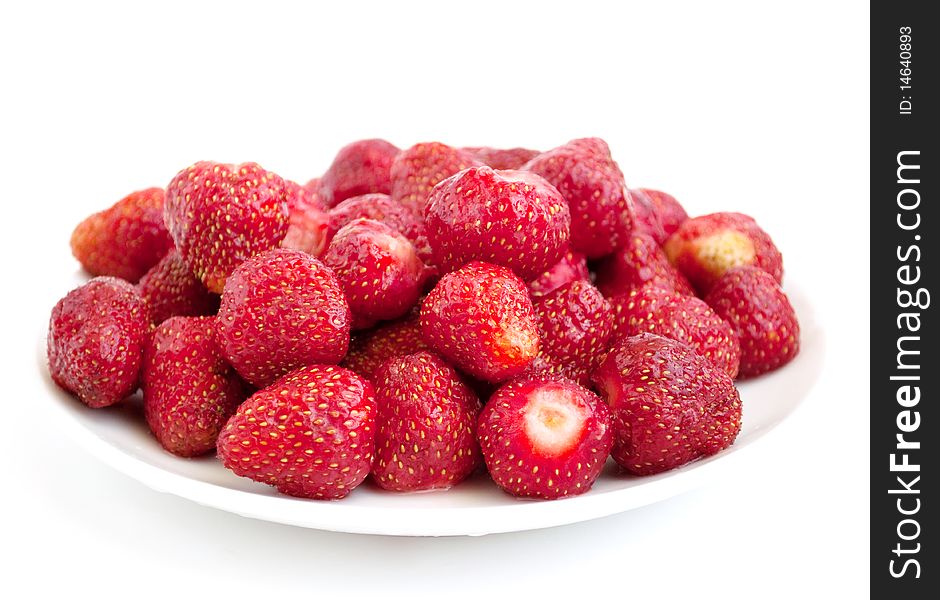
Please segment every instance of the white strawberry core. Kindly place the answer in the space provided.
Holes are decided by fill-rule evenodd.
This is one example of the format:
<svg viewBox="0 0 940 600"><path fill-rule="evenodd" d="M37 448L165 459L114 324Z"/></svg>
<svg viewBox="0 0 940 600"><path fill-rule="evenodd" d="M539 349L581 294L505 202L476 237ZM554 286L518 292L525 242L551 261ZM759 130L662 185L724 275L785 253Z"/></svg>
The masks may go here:
<svg viewBox="0 0 940 600"><path fill-rule="evenodd" d="M526 435L535 451L547 456L555 456L563 454L575 446L582 438L590 412L589 407L559 386L546 386L528 395L529 399L524 410L524 426Z"/></svg>

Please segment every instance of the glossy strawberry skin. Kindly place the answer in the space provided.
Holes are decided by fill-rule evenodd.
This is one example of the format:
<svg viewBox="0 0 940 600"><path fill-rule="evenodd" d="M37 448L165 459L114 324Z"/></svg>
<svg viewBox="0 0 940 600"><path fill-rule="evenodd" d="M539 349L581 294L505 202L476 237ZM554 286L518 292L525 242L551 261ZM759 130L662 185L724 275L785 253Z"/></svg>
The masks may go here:
<svg viewBox="0 0 940 600"><path fill-rule="evenodd" d="M634 232L628 238L625 244L612 255L602 260L597 267L596 286L608 297L624 294L649 284L685 295L694 295L695 293L690 283L669 261L665 254L653 238L646 234Z"/></svg>
<svg viewBox="0 0 940 600"><path fill-rule="evenodd" d="M564 145L539 155L526 164L524 169L540 175L555 187L568 202L571 215L571 225L570 238L572 247L590 258L598 258L610 254L622 243L633 227L630 195L625 186L622 172L612 158L607 143L597 138L584 138L574 140Z"/></svg>
<svg viewBox="0 0 940 600"><path fill-rule="evenodd" d="M663 225L659 214L653 202L647 194L641 190L635 189L630 189L630 195L633 202L634 234L641 233L647 235L654 240L657 245L662 245L668 237Z"/></svg>
<svg viewBox="0 0 940 600"><path fill-rule="evenodd" d="M353 371L365 379L373 381L378 368L389 359L415 353L428 348L422 337L419 319L416 315L397 321L383 324L374 329L356 334L352 339L348 353L340 364L344 367Z"/></svg>
<svg viewBox="0 0 940 600"><path fill-rule="evenodd" d="M567 248L571 219L565 199L541 177L523 171L497 171L485 166L466 169L442 181L431 191L424 213L425 225L434 256L434 264L443 272L451 272L474 259L508 267L526 281L537 277L560 260Z"/></svg>
<svg viewBox="0 0 940 600"><path fill-rule="evenodd" d="M583 254L569 249L557 263L539 276L528 283L530 295L534 298L548 294L565 285L574 281L582 280L590 281L590 274L587 264L586 258Z"/></svg>
<svg viewBox="0 0 940 600"><path fill-rule="evenodd" d="M54 382L92 408L102 408L119 402L137 390L144 348L151 333L151 319L147 305L133 285L121 279L110 277L96 277L70 292L54 306L50 319L47 340L47 355L50 374Z"/></svg>
<svg viewBox="0 0 940 600"><path fill-rule="evenodd" d="M519 147L503 149L488 147L465 147L461 149L470 154L481 163L497 170L515 170L520 169L529 161L540 153L539 151Z"/></svg>
<svg viewBox="0 0 940 600"><path fill-rule="evenodd" d="M423 218L393 199L388 194L367 194L345 200L330 210L329 239L333 238L340 229L357 218L367 218L382 222L400 233L411 241L423 262L429 266L432 262L432 251L426 235Z"/></svg>
<svg viewBox="0 0 940 600"><path fill-rule="evenodd" d="M285 249L274 249L245 261L232 274L225 286L218 315L219 339L223 354L245 380L257 387L269 385L280 376L300 366L311 364L334 364L340 361L348 350L351 313L341 286L332 271L317 259L300 251Z"/></svg>
<svg viewBox="0 0 940 600"><path fill-rule="evenodd" d="M418 215L423 215L429 194L433 187L443 180L469 167L483 165L471 155L460 149L436 142L418 143L396 155L391 168L392 198L406 206Z"/></svg>
<svg viewBox="0 0 940 600"><path fill-rule="evenodd" d="M650 475L676 468L700 457L712 455L731 445L741 429L741 400L730 376L683 343L647 333L624 339L614 346L594 375L595 385L611 409L614 441L611 455L623 469L637 475Z"/></svg>
<svg viewBox="0 0 940 600"><path fill-rule="evenodd" d="M113 276L135 283L174 246L163 220L164 200L164 190L160 188L150 188L132 193L119 201L107 210L91 215L79 224L72 233L70 243L73 254L87 272L95 276Z"/></svg>
<svg viewBox="0 0 940 600"><path fill-rule="evenodd" d="M328 207L332 207L349 198L371 193L389 194L391 190L391 181L390 172L391 166L400 149L385 140L379 139L367 139L351 143L340 150L329 168L319 180L318 193Z"/></svg>
<svg viewBox="0 0 940 600"><path fill-rule="evenodd" d="M158 325L172 316L198 316L215 314L219 306L219 296L209 292L201 282L192 274L175 249L173 249L139 281L137 288L139 293L149 305L154 324Z"/></svg>
<svg viewBox="0 0 940 600"><path fill-rule="evenodd" d="M538 353L540 344L534 310L523 282L509 270L503 267L475 261L441 278L422 304L420 321L423 339L428 346L468 374L488 382L499 382L523 373Z"/></svg>
<svg viewBox="0 0 940 600"><path fill-rule="evenodd" d="M683 206L670 194L657 190L645 188L641 188L630 191L636 203L639 198L648 203L665 236L663 240L656 239L661 244L678 229L680 225L689 218Z"/></svg>
<svg viewBox="0 0 940 600"><path fill-rule="evenodd" d="M523 378L507 384L496 391L483 409L478 420L477 433L482 452L490 475L499 486L514 496L544 499L553 499L581 494L589 490L603 468L613 441L608 407L592 392L572 382L547 380L538 378ZM564 435L553 432L552 421L559 421L558 413L571 420L570 426L561 425Z"/></svg>
<svg viewBox="0 0 940 600"><path fill-rule="evenodd" d="M195 164L177 174L168 186L164 212L164 220L181 256L194 274L214 293L221 293L227 278L240 263L257 254L279 246L289 227L288 190L284 179L254 163L231 165L204 161Z"/></svg>
<svg viewBox="0 0 940 600"><path fill-rule="evenodd" d="M750 265L763 269L773 276L778 283L782 281L783 271L782 256L770 237L751 217L740 213L724 212L710 214L686 220L666 242L664 249L671 262L684 274L702 295L706 294L714 283L727 271L737 267Z"/></svg>
<svg viewBox="0 0 940 600"><path fill-rule="evenodd" d="M148 425L162 446L171 453L185 457L196 456L214 451L219 431L247 395L248 388L222 356L217 343L216 322L213 317L172 317L158 326L145 352L141 378L145 415Z"/></svg>
<svg viewBox="0 0 940 600"><path fill-rule="evenodd" d="M369 219L355 219L337 232L323 258L323 262L332 270L341 284L354 317L364 322L393 319L403 315L418 301L426 275L424 265L418 257L415 248L407 238L383 223Z"/></svg>
<svg viewBox="0 0 940 600"><path fill-rule="evenodd" d="M795 312L788 298L772 275L756 267L741 267L727 272L714 285L705 300L719 316L730 324L740 342L741 355L739 376L743 378L752 377L777 369L791 361L798 354L800 347L800 326Z"/></svg>
<svg viewBox="0 0 940 600"><path fill-rule="evenodd" d="M285 183L287 191L289 218L289 223L287 231L279 246L286 248L300 250L319 258L328 246L330 237L329 214L320 204L313 192L288 179Z"/></svg>
<svg viewBox="0 0 940 600"><path fill-rule="evenodd" d="M316 499L341 499L361 483L369 474L374 448L376 404L372 385L346 369L330 365L309 365L292 372L248 398L226 423L218 438L217 449L223 465L237 475L274 486L281 492L293 496Z"/></svg>
<svg viewBox="0 0 940 600"><path fill-rule="evenodd" d="M738 374L741 350L737 337L729 324L721 318L701 299L649 285L610 299L614 314L614 341L646 332L663 336L687 344L733 378Z"/></svg>
<svg viewBox="0 0 940 600"><path fill-rule="evenodd" d="M396 491L414 491L449 488L459 483L471 474L480 462L479 450L475 435L476 421L480 408L480 401L453 368L435 354L425 351L389 359L379 368L374 381L378 408L375 456L373 462L373 477L381 488Z"/></svg>

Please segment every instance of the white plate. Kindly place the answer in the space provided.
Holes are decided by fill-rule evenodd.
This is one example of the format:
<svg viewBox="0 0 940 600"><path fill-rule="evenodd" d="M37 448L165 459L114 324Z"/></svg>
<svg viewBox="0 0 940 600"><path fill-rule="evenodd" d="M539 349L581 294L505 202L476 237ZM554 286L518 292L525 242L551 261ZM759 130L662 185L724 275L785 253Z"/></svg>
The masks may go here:
<svg viewBox="0 0 940 600"><path fill-rule="evenodd" d="M590 493L558 501L516 500L503 492L483 474L476 476L447 491L407 494L382 491L368 480L342 501L325 502L297 499L278 494L273 488L238 477L222 467L214 456L186 460L166 453L150 434L144 421L139 398L105 409L91 410L58 388L48 377L43 336L39 357L44 405L75 441L105 463L152 488L247 517L311 528L354 533L418 536L475 535L543 528L603 517L660 501L695 487L738 463L732 458L781 423L804 400L821 373L824 353L824 336L801 289L788 283L786 288L802 323L802 349L795 361L779 371L739 385L744 406L742 431L733 446L717 455L659 475L639 478L619 473L611 460Z"/></svg>

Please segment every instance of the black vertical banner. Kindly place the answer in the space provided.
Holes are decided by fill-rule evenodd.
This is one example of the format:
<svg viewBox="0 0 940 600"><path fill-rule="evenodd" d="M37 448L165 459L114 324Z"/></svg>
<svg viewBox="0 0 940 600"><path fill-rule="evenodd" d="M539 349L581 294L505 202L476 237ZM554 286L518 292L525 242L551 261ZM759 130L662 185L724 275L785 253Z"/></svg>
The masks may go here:
<svg viewBox="0 0 940 600"><path fill-rule="evenodd" d="M940 130L933 113L940 112L935 80L940 74L936 43L940 35L940 22L927 14L936 7L931 3L879 2L872 7L871 34L871 401L871 584L876 598L937 598L938 577L935 523L937 497L925 491L938 485L936 464L940 464L940 428L936 403L940 401L939 314L932 304L940 301L937 285L940 262L936 241L940 233L940 219L933 204L940 201L937 182L940 177Z"/></svg>

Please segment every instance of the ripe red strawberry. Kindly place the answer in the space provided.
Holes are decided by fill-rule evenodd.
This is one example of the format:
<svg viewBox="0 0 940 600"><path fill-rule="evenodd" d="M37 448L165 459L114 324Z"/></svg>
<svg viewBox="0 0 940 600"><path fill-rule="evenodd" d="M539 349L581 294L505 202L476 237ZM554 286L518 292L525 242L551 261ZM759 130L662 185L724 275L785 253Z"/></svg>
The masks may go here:
<svg viewBox="0 0 940 600"><path fill-rule="evenodd" d="M139 295L133 285L123 280L111 277L96 277L70 292L56 304L52 311L47 338L47 355L50 374L54 382L92 408L99 408L111 405L125 398L137 389L144 347L151 332L151 320L146 302Z"/></svg>
<svg viewBox="0 0 940 600"><path fill-rule="evenodd" d="M330 210L324 198L320 194L321 178L313 178L303 185L303 188L305 193L303 197L307 204L311 204L325 210Z"/></svg>
<svg viewBox="0 0 940 600"><path fill-rule="evenodd" d="M418 144L397 154L391 168L392 198L400 202L417 214L422 216L430 191L437 183L458 172L473 166L483 166L472 155L462 150L436 142Z"/></svg>
<svg viewBox="0 0 940 600"><path fill-rule="evenodd" d="M440 182L430 193L424 213L426 230L434 255L434 264L444 272L452 271L473 260L479 260L507 267L525 280L537 277L560 260L567 248L571 219L566 202L556 189L539 176L521 171L498 171L485 166L466 169Z"/></svg>
<svg viewBox="0 0 940 600"><path fill-rule="evenodd" d="M227 422L218 438L218 454L224 466L237 475L274 486L281 492L293 496L317 499L341 499L367 477L373 457L376 407L373 386L352 372L337 366L311 365L296 370L248 398Z"/></svg>
<svg viewBox="0 0 940 600"><path fill-rule="evenodd" d="M493 480L508 493L521 497L552 499L588 492L604 466L613 441L608 407L592 392L571 382L531 378L518 380L505 385L495 392L480 414L477 435L486 464Z"/></svg>
<svg viewBox="0 0 940 600"><path fill-rule="evenodd" d="M624 339L612 348L594 376L595 385L610 406L614 441L611 455L623 469L638 475L650 475L678 467L700 457L712 455L732 444L741 428L741 403L738 392L726 373L682 343L649 333Z"/></svg>
<svg viewBox="0 0 940 600"><path fill-rule="evenodd" d="M286 233L280 245L285 248L300 250L319 258L329 245L329 215L320 205L311 191L292 181L286 180L285 183L288 195L289 225Z"/></svg>
<svg viewBox="0 0 940 600"><path fill-rule="evenodd" d="M520 147L505 149L486 147L466 147L461 150L472 155L481 163L497 170L513 170L520 169L529 161L541 152Z"/></svg>
<svg viewBox="0 0 940 600"><path fill-rule="evenodd" d="M644 188L630 190L635 202L644 203L653 214L661 227L665 238L661 239L653 236L661 244L678 229L681 224L688 219L688 215L680 203L671 195L661 191Z"/></svg>
<svg viewBox="0 0 940 600"><path fill-rule="evenodd" d="M104 211L93 214L80 223L73 231L70 242L73 255L90 274L97 276L114 276L135 283L174 246L163 220L164 192L161 188L151 188L132 193Z"/></svg>
<svg viewBox="0 0 940 600"><path fill-rule="evenodd" d="M480 460L478 444L475 437L476 421L480 408L480 401L451 366L430 351L413 354L389 359L379 368L374 381L378 408L375 453L372 470L373 477L381 488L396 491L413 491L449 488L461 482L474 471Z"/></svg>
<svg viewBox="0 0 940 600"><path fill-rule="evenodd" d="M783 273L782 256L770 237L751 217L740 213L724 212L706 215L686 220L666 242L664 249L671 262L687 277L700 293L705 294L725 272L739 266L752 265L767 271L780 283Z"/></svg>
<svg viewBox="0 0 940 600"><path fill-rule="evenodd" d="M358 218L374 219L387 225L400 233L411 241L423 262L428 265L431 261L432 254L425 230L423 218L385 194L367 194L345 200L330 210L329 239L333 238L340 228Z"/></svg>
<svg viewBox="0 0 940 600"><path fill-rule="evenodd" d="M349 352L340 364L368 380L374 380L375 373L381 365L389 359L415 353L428 348L421 336L419 318L415 316L398 321L384 324L372 330L357 334L351 342Z"/></svg>
<svg viewBox="0 0 940 600"><path fill-rule="evenodd" d="M319 182L318 193L328 207L333 207L348 198L370 193L391 194L390 169L393 161L400 151L396 146L382 139L367 139L354 142L340 149L331 165Z"/></svg>
<svg viewBox="0 0 940 600"><path fill-rule="evenodd" d="M158 325L172 316L192 316L211 315L217 312L219 304L219 296L210 293L200 281L195 277L184 263L176 250L172 248L164 258L142 277L136 289L148 304L153 322Z"/></svg>
<svg viewBox="0 0 940 600"><path fill-rule="evenodd" d="M523 282L507 268L475 261L441 278L422 304L420 319L422 335L429 347L472 376L490 382L499 382L523 373L538 353L540 344L534 310Z"/></svg>
<svg viewBox="0 0 940 600"><path fill-rule="evenodd" d="M633 227L629 194L625 186L622 172L612 158L607 144L599 138L585 138L575 140L533 158L524 168L543 177L556 188L568 202L571 215L571 231L570 236L572 247L591 258L598 258L611 253L622 243Z"/></svg>
<svg viewBox="0 0 940 600"><path fill-rule="evenodd" d="M551 293L535 299L534 306L541 339L540 356L545 356L541 365L535 365L536 369L564 375L583 385L589 385L591 373L599 364L613 330L613 313L610 305L597 288L587 281L579 280L566 285Z"/></svg>
<svg viewBox="0 0 940 600"><path fill-rule="evenodd" d="M649 284L685 295L694 295L694 290L686 278L671 264L663 251L653 238L646 234L635 232L628 237L625 244L612 255L602 260L597 267L597 287L608 297L620 295Z"/></svg>
<svg viewBox="0 0 940 600"><path fill-rule="evenodd" d="M214 451L219 431L238 406L247 396L247 387L222 356L216 340L216 320L211 317L172 317L161 324L156 330L145 352L141 377L145 414L148 425L161 445L169 452L186 458Z"/></svg>
<svg viewBox="0 0 940 600"><path fill-rule="evenodd" d="M747 266L731 270L721 277L712 288L705 300L719 316L729 323L737 336L741 346L740 377L752 377L778 368L789 362L798 354L800 346L800 329L796 314L786 295L773 277L759 268Z"/></svg>
<svg viewBox="0 0 940 600"><path fill-rule="evenodd" d="M335 364L341 360L348 348L351 314L342 287L331 270L318 260L303 252L278 248L254 257L242 263L230 276L222 296L218 319L219 339L223 354L245 380L257 387L265 387L282 375L300 366L318 363Z"/></svg>
<svg viewBox="0 0 940 600"><path fill-rule="evenodd" d="M332 269L342 286L353 315L362 322L393 319L403 315L418 301L425 278L425 268L410 241L402 235L388 226L375 220L359 218L346 225L336 234L323 258L323 262Z"/></svg>
<svg viewBox="0 0 940 600"><path fill-rule="evenodd" d="M740 351L739 342L730 325L722 319L701 299L649 285L610 299L614 314L614 333L611 339L618 340L645 332L657 334L687 344L729 375L732 379L736 377L739 369Z"/></svg>
<svg viewBox="0 0 940 600"><path fill-rule="evenodd" d="M534 298L548 294L561 287L573 281L582 280L590 280L590 275L587 264L586 258L583 254L569 249L556 264L538 277L528 283L530 295Z"/></svg>
<svg viewBox="0 0 940 600"><path fill-rule="evenodd" d="M244 260L279 245L288 229L288 191L284 180L254 163L231 165L204 161L195 164L176 175L167 188L164 219L183 260L211 292L221 293L227 277Z"/></svg>
<svg viewBox="0 0 940 600"><path fill-rule="evenodd" d="M657 245L662 245L668 237L665 231L659 214L653 202L648 195L641 190L635 189L631 189L630 194L633 201L634 234L641 233L647 235L654 240Z"/></svg>

